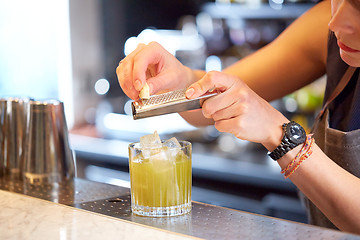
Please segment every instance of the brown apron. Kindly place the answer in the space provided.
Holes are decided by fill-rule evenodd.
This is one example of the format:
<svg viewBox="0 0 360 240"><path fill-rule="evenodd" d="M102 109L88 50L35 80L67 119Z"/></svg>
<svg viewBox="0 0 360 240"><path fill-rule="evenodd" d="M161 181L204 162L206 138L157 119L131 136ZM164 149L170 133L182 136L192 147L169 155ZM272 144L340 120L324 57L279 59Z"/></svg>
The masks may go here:
<svg viewBox="0 0 360 240"><path fill-rule="evenodd" d="M345 132L335 129L329 127L329 113L328 106L345 87L350 80L356 68L350 67L348 69L332 94L324 105L322 110L320 112L315 121L314 127L312 131L314 135L317 145L323 150L325 154L341 167L357 177L360 177L360 129L348 132ZM309 223L312 224L324 227L333 228L337 229L313 203L305 197L304 199L309 219Z"/></svg>

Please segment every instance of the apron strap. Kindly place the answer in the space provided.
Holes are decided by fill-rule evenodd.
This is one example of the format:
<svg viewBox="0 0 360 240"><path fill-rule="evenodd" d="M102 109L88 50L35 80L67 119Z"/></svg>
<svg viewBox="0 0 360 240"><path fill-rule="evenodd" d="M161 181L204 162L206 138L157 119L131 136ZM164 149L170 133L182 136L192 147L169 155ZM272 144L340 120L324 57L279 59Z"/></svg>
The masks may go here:
<svg viewBox="0 0 360 240"><path fill-rule="evenodd" d="M312 130L310 131L313 132L318 123L321 118L326 110L329 104L341 93L348 83L353 75L356 69L356 67L353 67L349 66L346 71L345 73L330 96L325 103L315 119L315 122Z"/></svg>

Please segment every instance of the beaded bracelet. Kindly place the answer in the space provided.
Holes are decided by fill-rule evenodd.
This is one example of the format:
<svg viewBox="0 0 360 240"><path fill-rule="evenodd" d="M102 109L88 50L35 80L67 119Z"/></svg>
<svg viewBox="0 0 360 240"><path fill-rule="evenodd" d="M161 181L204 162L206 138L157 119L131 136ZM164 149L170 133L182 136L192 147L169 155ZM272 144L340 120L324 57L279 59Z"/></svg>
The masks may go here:
<svg viewBox="0 0 360 240"><path fill-rule="evenodd" d="M312 147L310 147L308 151L301 157L299 161L295 166L289 173L285 174L285 178L291 177L289 176L295 172L295 171L305 159L309 157L312 153Z"/></svg>
<svg viewBox="0 0 360 240"><path fill-rule="evenodd" d="M282 174L285 174L284 178L288 178L298 168L302 162L312 154L312 145L313 145L315 141L313 138L313 134L308 134L305 142L303 146L299 152L292 161L288 164L286 168L281 171ZM288 172L295 163L297 163L296 164L293 169L289 172Z"/></svg>
<svg viewBox="0 0 360 240"><path fill-rule="evenodd" d="M283 174L287 172L300 157L300 156L304 154L308 148L310 141L311 136L312 138L312 133L311 135L307 135L306 141L305 142L303 146L299 152L297 154L293 160L288 164L286 168L281 171L281 174Z"/></svg>

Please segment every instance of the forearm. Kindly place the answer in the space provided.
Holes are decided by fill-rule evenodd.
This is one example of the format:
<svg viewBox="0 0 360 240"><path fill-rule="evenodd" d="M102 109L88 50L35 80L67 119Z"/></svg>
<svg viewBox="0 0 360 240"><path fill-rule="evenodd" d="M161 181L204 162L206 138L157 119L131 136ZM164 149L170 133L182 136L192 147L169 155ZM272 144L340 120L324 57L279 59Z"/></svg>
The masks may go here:
<svg viewBox="0 0 360 240"><path fill-rule="evenodd" d="M245 82L261 97L268 101L272 101L285 96L303 87L317 79L323 75L325 71L325 65L319 63L315 64L305 60L300 61L300 56L296 54L289 54L291 50L285 53L286 50L280 47L280 43L276 43L274 42L244 59L238 62L232 66L224 70L225 73L231 74L237 76Z"/></svg>
<svg viewBox="0 0 360 240"><path fill-rule="evenodd" d="M228 74L235 75L247 83L249 87L266 100L271 101L284 96L304 86L317 79L325 73L325 68L327 52L328 27L327 25L330 18L330 1L323 1L317 5L294 22L272 42L263 48L251 55L241 60L223 71Z"/></svg>
<svg viewBox="0 0 360 240"><path fill-rule="evenodd" d="M214 121L211 119L205 118L201 110L195 110L191 111L188 111L179 113L181 117L185 120L190 124L196 127L198 127L210 125L214 124Z"/></svg>
<svg viewBox="0 0 360 240"><path fill-rule="evenodd" d="M342 230L359 234L360 232L360 205L359 201L360 197L360 179L351 174L336 164L323 153L319 147L315 144L313 148L313 152L311 156L304 161L300 166L290 177L291 181L330 219L338 228ZM299 150L300 146L291 151L278 161L279 164L283 170L287 165L295 156Z"/></svg>
<svg viewBox="0 0 360 240"><path fill-rule="evenodd" d="M247 83L250 88L267 101L271 101L286 95L304 86L320 77L325 72L326 50L328 31L327 23L330 18L330 6L329 1L324 1L312 9L297 20L274 41L253 54L239 61L233 65L223 70L223 72L237 77ZM193 119L193 113L181 114L188 122L196 126L210 123L201 114L197 114ZM189 74L190 84L195 82L200 79L205 75L205 71L193 70L188 69Z"/></svg>

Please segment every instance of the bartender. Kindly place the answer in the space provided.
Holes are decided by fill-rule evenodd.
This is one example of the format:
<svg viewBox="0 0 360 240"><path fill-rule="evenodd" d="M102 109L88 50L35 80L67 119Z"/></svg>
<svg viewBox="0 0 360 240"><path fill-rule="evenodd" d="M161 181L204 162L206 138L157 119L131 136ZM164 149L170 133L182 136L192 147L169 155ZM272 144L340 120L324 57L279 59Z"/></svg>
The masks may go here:
<svg viewBox="0 0 360 240"><path fill-rule="evenodd" d="M151 94L173 90L187 87L186 97L192 99L214 89L220 93L203 102L202 110L181 113L182 117L195 126L214 124L219 131L231 133L240 139L261 143L269 152L269 156L279 164L285 177L289 178L305 196L311 224L334 228L353 233L360 233L360 79L359 73L360 61L360 0L326 0L319 3L291 24L276 40L254 53L220 72L208 72L193 70L183 65L160 45L154 42L147 45L141 44L130 54L120 62L116 70L119 82L124 92L132 99L138 99L143 86L147 84ZM289 120L280 112L271 106L268 102L282 97L316 80L327 73L327 82L323 108L316 120L312 133L308 135L298 123Z"/></svg>

